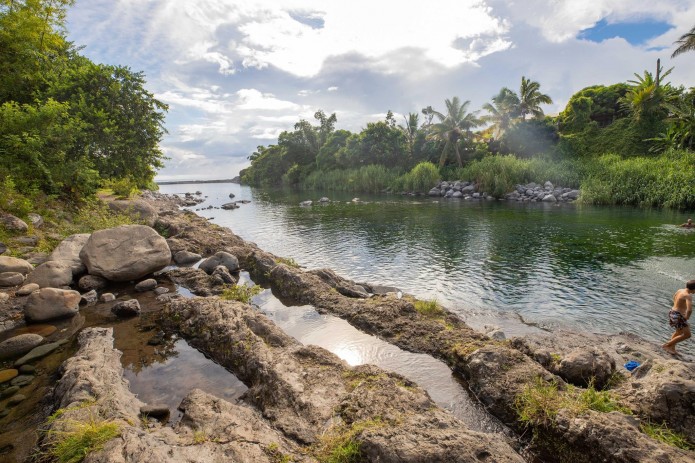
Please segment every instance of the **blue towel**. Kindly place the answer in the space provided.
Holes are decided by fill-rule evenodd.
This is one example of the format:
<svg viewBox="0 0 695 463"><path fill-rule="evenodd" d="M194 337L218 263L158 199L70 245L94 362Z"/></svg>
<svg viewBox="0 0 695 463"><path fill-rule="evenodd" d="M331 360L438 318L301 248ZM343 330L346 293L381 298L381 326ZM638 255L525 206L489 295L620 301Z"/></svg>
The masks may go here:
<svg viewBox="0 0 695 463"><path fill-rule="evenodd" d="M631 360L624 364L624 366L628 371L632 371L636 368L640 366L640 363L636 361L632 360Z"/></svg>

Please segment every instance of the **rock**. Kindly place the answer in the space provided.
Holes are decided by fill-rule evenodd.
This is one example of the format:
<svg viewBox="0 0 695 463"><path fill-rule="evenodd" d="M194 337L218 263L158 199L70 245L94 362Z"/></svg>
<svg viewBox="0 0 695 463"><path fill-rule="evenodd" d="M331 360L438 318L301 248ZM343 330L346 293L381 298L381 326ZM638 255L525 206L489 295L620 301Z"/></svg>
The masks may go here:
<svg viewBox="0 0 695 463"><path fill-rule="evenodd" d="M51 288L43 288L28 295L24 311L26 319L31 322L39 322L67 316L71 316L77 313L79 309L79 303L81 299L80 293L76 291Z"/></svg>
<svg viewBox="0 0 695 463"><path fill-rule="evenodd" d="M98 295L96 290L92 290L88 292L81 295L81 303L88 304L96 303L98 299Z"/></svg>
<svg viewBox="0 0 695 463"><path fill-rule="evenodd" d="M222 209L227 210L231 210L236 209L240 207L236 202L229 202L231 203L226 203L220 206Z"/></svg>
<svg viewBox="0 0 695 463"><path fill-rule="evenodd" d="M171 253L165 238L161 237L154 229L143 225L124 225L118 227L97 231L93 233L80 253L80 258L87 267L89 274L100 276L112 281L127 281L137 279L163 268L171 261Z"/></svg>
<svg viewBox="0 0 695 463"><path fill-rule="evenodd" d="M73 271L70 265L64 262L52 261L48 261L38 266L27 276L26 283L34 283L38 284L40 288L60 288L71 285L73 281Z"/></svg>
<svg viewBox="0 0 695 463"><path fill-rule="evenodd" d="M36 334L19 334L0 343L0 360L2 360L23 355L30 351L41 343L45 339L41 336Z"/></svg>
<svg viewBox="0 0 695 463"><path fill-rule="evenodd" d="M14 293L18 296L26 296L39 289L40 289L39 285L35 283L30 283L23 286L18 290Z"/></svg>
<svg viewBox="0 0 695 463"><path fill-rule="evenodd" d="M223 265L218 265L212 273L212 277L217 277L225 284L236 284L237 280L233 277L227 267Z"/></svg>
<svg viewBox="0 0 695 463"><path fill-rule="evenodd" d="M48 261L49 255L43 252L32 252L25 255L25 260L34 266L37 266Z"/></svg>
<svg viewBox="0 0 695 463"><path fill-rule="evenodd" d="M567 381L578 386L586 387L593 382L595 387L599 389L604 387L615 370L615 361L607 353L594 348L580 348L572 351L561 360L558 371L558 375Z"/></svg>
<svg viewBox="0 0 695 463"><path fill-rule="evenodd" d="M175 253L173 257L174 262L180 265L188 265L193 264L201 260L202 256L199 254L187 251L180 251Z"/></svg>
<svg viewBox="0 0 695 463"><path fill-rule="evenodd" d="M429 196L437 197L441 196L441 190L437 188L432 188L428 193Z"/></svg>
<svg viewBox="0 0 695 463"><path fill-rule="evenodd" d="M1 391L0 392L0 399L6 399L4 398L10 397L20 391L20 387L16 386L11 386ZM0 371L0 383L2 383L2 371ZM6 371L11 371L9 370L3 370Z"/></svg>
<svg viewBox="0 0 695 463"><path fill-rule="evenodd" d="M136 316L141 312L140 305L137 299L129 299L131 300L117 302L111 309L111 312L117 316L122 318Z"/></svg>
<svg viewBox="0 0 695 463"><path fill-rule="evenodd" d="M0 292L0 303L4 302L8 300L9 300L9 294L2 292Z"/></svg>
<svg viewBox="0 0 695 463"><path fill-rule="evenodd" d="M11 380L10 382L11 386L19 386L20 388L29 385L35 378L35 376L31 375L20 375Z"/></svg>
<svg viewBox="0 0 695 463"><path fill-rule="evenodd" d="M75 234L64 239L53 251L49 257L49 261L58 261L70 266L72 271L73 275L78 275L83 273L87 270L80 258L80 252L88 240L91 235L89 234Z"/></svg>
<svg viewBox="0 0 695 463"><path fill-rule="evenodd" d="M471 194L475 192L475 189L476 191L475 185L468 185L466 186L461 188L461 193L465 195L466 194Z"/></svg>
<svg viewBox="0 0 695 463"><path fill-rule="evenodd" d="M25 275L33 271L34 267L30 263L25 260L13 257L5 256L0 256L0 272L16 272L21 273Z"/></svg>
<svg viewBox="0 0 695 463"><path fill-rule="evenodd" d="M140 408L140 414L146 417L154 418L160 420L167 420L170 414L170 408L166 405L157 404L155 405L146 405Z"/></svg>
<svg viewBox="0 0 695 463"><path fill-rule="evenodd" d="M36 373L36 369L33 365L29 365L25 364L25 365L20 366L18 370L20 374L31 375L35 375Z"/></svg>
<svg viewBox="0 0 695 463"><path fill-rule="evenodd" d="M156 295L160 295L165 294L169 292L169 288L168 288L161 286L156 288L155 287L154 291Z"/></svg>
<svg viewBox="0 0 695 463"><path fill-rule="evenodd" d="M34 213L28 213L28 218L34 228L37 229L42 227L44 223L43 217L41 215Z"/></svg>
<svg viewBox="0 0 695 463"><path fill-rule="evenodd" d="M505 334L502 330L498 329L487 333L487 336L491 338L492 339L499 341L503 341L507 338Z"/></svg>
<svg viewBox="0 0 695 463"><path fill-rule="evenodd" d="M566 192L567 198L574 200L578 199L578 198L580 195L580 191L578 190L572 190L567 193Z"/></svg>
<svg viewBox="0 0 695 463"><path fill-rule="evenodd" d="M158 214L154 207L142 200L116 200L108 203L109 208L114 211L125 214L129 216L136 221L144 224L150 227L153 227L157 220Z"/></svg>
<svg viewBox="0 0 695 463"><path fill-rule="evenodd" d="M313 201L309 200L304 201L300 202L300 206L307 207L312 205L313 203Z"/></svg>
<svg viewBox="0 0 695 463"><path fill-rule="evenodd" d="M22 274L17 272L2 272L0 275L0 287L9 287L21 285L24 281L26 277Z"/></svg>
<svg viewBox="0 0 695 463"><path fill-rule="evenodd" d="M15 329L15 334L36 334L46 338L58 330L55 326L46 324L33 324L31 325L27 325L21 328Z"/></svg>
<svg viewBox="0 0 695 463"><path fill-rule="evenodd" d="M115 295L111 293L103 293L100 298L100 301L103 302L110 302L115 300Z"/></svg>
<svg viewBox="0 0 695 463"><path fill-rule="evenodd" d="M14 242L21 245L30 247L34 247L36 246L38 242L38 238L35 236L23 236L14 239Z"/></svg>
<svg viewBox="0 0 695 463"><path fill-rule="evenodd" d="M7 369L3 370L0 370L0 384L5 383L12 380L17 377L19 373L17 369Z"/></svg>
<svg viewBox="0 0 695 463"><path fill-rule="evenodd" d="M329 203L330 201L330 199L326 197L321 197L319 200L320 203Z"/></svg>
<svg viewBox="0 0 695 463"><path fill-rule="evenodd" d="M55 342L42 345L35 348L21 358L14 362L14 367L20 367L25 364L41 358L51 353L57 349L66 342L57 341L59 342Z"/></svg>
<svg viewBox="0 0 695 463"><path fill-rule="evenodd" d="M544 184L544 188L547 190L552 190L554 189L554 185L549 181L546 181Z"/></svg>
<svg viewBox="0 0 695 463"><path fill-rule="evenodd" d="M4 243L0 242L0 255L4 254L7 250L8 249L6 245Z"/></svg>
<svg viewBox="0 0 695 463"><path fill-rule="evenodd" d="M140 282L135 285L135 290L139 292L143 292L153 290L158 285L157 280L150 278L151 279L147 279Z"/></svg>
<svg viewBox="0 0 695 463"><path fill-rule="evenodd" d="M229 196L230 199L232 199L236 196L232 193L230 193Z"/></svg>
<svg viewBox="0 0 695 463"><path fill-rule="evenodd" d="M463 195L460 191L456 191L452 194L452 198L459 198L463 197Z"/></svg>
<svg viewBox="0 0 695 463"><path fill-rule="evenodd" d="M554 203L557 202L557 198L551 194L547 194L549 195L543 195L542 200L544 202L550 202Z"/></svg>
<svg viewBox="0 0 695 463"><path fill-rule="evenodd" d="M0 223L6 230L14 232L20 232L24 233L28 231L28 225L22 220L17 217L10 214L2 214L0 217Z"/></svg>
<svg viewBox="0 0 695 463"><path fill-rule="evenodd" d="M98 276L94 275L86 275L81 277L78 283L79 289L86 291L97 290L105 288L108 284L108 280Z"/></svg>
<svg viewBox="0 0 695 463"><path fill-rule="evenodd" d="M8 400L8 406L13 407L11 406L15 406L20 403L26 399L26 396L25 396L21 394L17 394L13 396Z"/></svg>
<svg viewBox="0 0 695 463"><path fill-rule="evenodd" d="M221 251L208 258L199 265L199 268L209 274L213 272L217 266L222 265L227 268L231 272L235 272L239 270L239 263L237 257L227 252Z"/></svg>

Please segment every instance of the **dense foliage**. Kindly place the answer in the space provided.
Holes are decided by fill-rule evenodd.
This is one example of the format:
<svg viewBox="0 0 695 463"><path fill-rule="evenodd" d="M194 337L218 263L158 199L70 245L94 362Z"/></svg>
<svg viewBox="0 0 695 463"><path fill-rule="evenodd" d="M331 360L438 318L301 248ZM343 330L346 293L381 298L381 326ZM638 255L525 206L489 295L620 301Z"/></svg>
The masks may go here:
<svg viewBox="0 0 695 463"><path fill-rule="evenodd" d="M38 191L73 199L89 196L105 181L125 180L139 187L151 186L156 169L162 166L163 154L157 146L164 132L163 121L167 107L146 90L144 76L126 67L96 64L80 54L78 48L66 40L65 21L66 10L75 0L0 0L0 122L0 181L10 177L20 191Z"/></svg>
<svg viewBox="0 0 695 463"><path fill-rule="evenodd" d="M476 181L484 192L500 197L514 189L516 184L549 180L555 184L583 189L583 202L601 204L627 204L684 208L695 208L695 157L691 151L695 145L695 90L672 86L666 79L672 70L665 70L657 63L656 73L645 71L627 82L586 87L572 96L564 110L555 117L545 116L541 106L552 102L551 98L541 92L539 83L522 76L518 92L504 87L482 107L486 115L470 109L470 102L454 97L445 101L445 110L441 112L429 106L403 117L404 123L399 125L390 110L383 121L369 123L359 134L335 129L335 113L328 119L321 110L314 115L318 122L315 126L304 120L296 123L294 132L282 132L276 145L261 147L250 158L252 166L242 171L242 182L257 186L292 185L313 189L375 192L384 190L427 192L440 178Z"/></svg>

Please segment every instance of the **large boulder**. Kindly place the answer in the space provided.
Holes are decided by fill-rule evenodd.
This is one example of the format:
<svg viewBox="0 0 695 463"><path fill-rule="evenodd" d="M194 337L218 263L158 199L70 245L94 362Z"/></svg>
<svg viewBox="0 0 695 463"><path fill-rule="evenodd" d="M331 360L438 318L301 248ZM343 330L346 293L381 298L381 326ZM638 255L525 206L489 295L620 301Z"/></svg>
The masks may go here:
<svg viewBox="0 0 695 463"><path fill-rule="evenodd" d="M112 313L119 317L124 318L135 316L139 314L141 310L140 305L137 299L129 299L131 300L117 302L111 309Z"/></svg>
<svg viewBox="0 0 695 463"><path fill-rule="evenodd" d="M105 288L108 284L108 280L98 276L94 275L85 275L81 277L78 283L78 286L81 290L86 291L97 290Z"/></svg>
<svg viewBox="0 0 695 463"><path fill-rule="evenodd" d="M21 334L8 339L0 343L0 360L4 360L8 358L17 357L22 355L30 351L41 343L44 338L37 334Z"/></svg>
<svg viewBox="0 0 695 463"><path fill-rule="evenodd" d="M128 215L133 219L146 225L152 227L157 220L158 214L155 208L146 202L141 200L116 200L108 203L110 209L117 212Z"/></svg>
<svg viewBox="0 0 695 463"><path fill-rule="evenodd" d="M18 272L0 272L0 287L9 287L21 285L24 281L25 278L24 275Z"/></svg>
<svg viewBox="0 0 695 463"><path fill-rule="evenodd" d="M25 318L31 322L39 322L73 315L78 312L81 296L79 292L70 290L64 290L52 288L43 288L32 293L28 297L24 310Z"/></svg>
<svg viewBox="0 0 695 463"><path fill-rule="evenodd" d="M85 272L86 268L80 259L80 252L89 239L90 234L76 234L68 237L61 242L53 251L50 255L48 261L58 261L70 265L73 275L78 275Z"/></svg>
<svg viewBox="0 0 695 463"><path fill-rule="evenodd" d="M206 272L208 274L212 274L217 266L221 265L227 268L231 272L235 272L239 270L239 263L237 257L229 253L221 251L208 258L199 265L199 268Z"/></svg>
<svg viewBox="0 0 695 463"><path fill-rule="evenodd" d="M611 376L615 371L615 360L605 352L594 348L579 348L571 352L561 360L557 374L567 381L578 386L585 387L593 383L596 388L603 388L607 383Z"/></svg>
<svg viewBox="0 0 695 463"><path fill-rule="evenodd" d="M73 279L73 272L71 266L67 263L56 261L48 261L40 265L29 274L26 280L26 284L34 283L38 284L40 288L59 288L72 285Z"/></svg>
<svg viewBox="0 0 695 463"><path fill-rule="evenodd" d="M21 273L25 275L33 271L34 269L33 265L25 260L13 257L7 256L0 256L0 272L16 272Z"/></svg>
<svg viewBox="0 0 695 463"><path fill-rule="evenodd" d="M188 265L193 264L201 260L202 256L199 254L183 250L176 252L173 256L173 258L176 263L180 265Z"/></svg>
<svg viewBox="0 0 695 463"><path fill-rule="evenodd" d="M26 233L28 231L28 227L27 223L17 217L10 214L4 214L0 213L0 225L4 228L9 231Z"/></svg>
<svg viewBox="0 0 695 463"><path fill-rule="evenodd" d="M137 279L163 268L171 262L171 252L165 239L150 227L142 225L124 225L118 227L97 231L93 233L80 253L81 260L87 267L89 274L100 276L112 281L127 281Z"/></svg>

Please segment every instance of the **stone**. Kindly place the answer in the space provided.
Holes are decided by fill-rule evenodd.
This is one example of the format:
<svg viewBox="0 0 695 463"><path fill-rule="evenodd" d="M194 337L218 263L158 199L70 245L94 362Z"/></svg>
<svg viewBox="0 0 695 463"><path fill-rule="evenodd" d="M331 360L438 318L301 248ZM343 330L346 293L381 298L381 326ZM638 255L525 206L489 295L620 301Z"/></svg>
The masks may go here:
<svg viewBox="0 0 695 463"><path fill-rule="evenodd" d="M0 217L0 223L6 230L10 231L26 233L28 230L28 225L22 220L17 217L10 214L2 214Z"/></svg>
<svg viewBox="0 0 695 463"><path fill-rule="evenodd" d="M466 194L470 194L474 193L476 189L474 185L468 185L466 186L461 188L461 193L465 195Z"/></svg>
<svg viewBox="0 0 695 463"><path fill-rule="evenodd" d="M577 200L580 195L580 191L578 190L572 190L567 193L566 194L568 199Z"/></svg>
<svg viewBox="0 0 695 463"><path fill-rule="evenodd" d="M570 383L578 386L585 387L593 383L596 388L600 389L604 387L615 370L615 360L605 352L594 348L579 348L572 351L560 361L558 375Z"/></svg>
<svg viewBox="0 0 695 463"><path fill-rule="evenodd" d="M236 202L229 202L231 203L226 203L220 206L222 209L227 210L232 210L236 209L240 207Z"/></svg>
<svg viewBox="0 0 695 463"><path fill-rule="evenodd" d="M58 330L55 326L47 324L33 324L31 325L27 325L23 327L16 329L15 332L17 334L36 334L46 338Z"/></svg>
<svg viewBox="0 0 695 463"><path fill-rule="evenodd" d="M212 273L212 277L217 277L225 284L236 284L237 280L233 277L227 268L223 265L218 265Z"/></svg>
<svg viewBox="0 0 695 463"><path fill-rule="evenodd" d="M180 251L175 253L173 257L174 262L180 265L188 265L193 264L201 260L202 256L199 254L187 251Z"/></svg>
<svg viewBox="0 0 695 463"><path fill-rule="evenodd" d="M127 317L137 316L141 311L139 303L137 299L129 299L131 300L117 302L111 309L111 312L115 314L118 317L124 318Z"/></svg>
<svg viewBox="0 0 695 463"><path fill-rule="evenodd" d="M437 188L432 188L428 193L429 196L437 197L441 195L441 190Z"/></svg>
<svg viewBox="0 0 695 463"><path fill-rule="evenodd" d="M549 181L546 181L544 184L544 188L548 190L552 190L554 189L554 185Z"/></svg>
<svg viewBox="0 0 695 463"><path fill-rule="evenodd" d="M36 246L38 242L38 238L35 236L24 236L13 239L15 243L30 247L34 247Z"/></svg>
<svg viewBox="0 0 695 463"><path fill-rule="evenodd" d="M25 396L21 394L17 394L13 396L8 400L8 406L15 406L20 403L26 399L26 396Z"/></svg>
<svg viewBox="0 0 695 463"><path fill-rule="evenodd" d="M79 304L81 297L80 293L76 291L51 288L43 288L32 293L28 297L24 310L24 314L27 320L31 322L38 322L75 315L79 309Z"/></svg>
<svg viewBox="0 0 695 463"><path fill-rule="evenodd" d="M133 219L150 227L154 226L158 217L158 214L155 208L146 202L141 200L116 200L108 203L109 208L114 211L128 215Z"/></svg>
<svg viewBox="0 0 695 463"><path fill-rule="evenodd" d="M35 378L35 376L31 375L19 375L10 381L11 386L16 386L23 387L29 385Z"/></svg>
<svg viewBox="0 0 695 463"><path fill-rule="evenodd" d="M41 358L51 353L60 347L64 342L59 341L42 345L35 348L24 356L14 362L14 367L20 367L25 364Z"/></svg>
<svg viewBox="0 0 695 463"><path fill-rule="evenodd" d="M35 268L34 271L29 274L26 280L26 283L36 283L42 288L60 288L71 285L73 281L73 272L71 266L63 262L55 261L48 261Z"/></svg>
<svg viewBox="0 0 695 463"><path fill-rule="evenodd" d="M502 341L506 340L506 336L504 332L502 330L498 329L487 333L487 336L493 339L498 341Z"/></svg>
<svg viewBox="0 0 695 463"><path fill-rule="evenodd" d="M169 288L168 288L161 286L156 288L155 287L154 291L156 295L160 295L165 294L169 292Z"/></svg>
<svg viewBox="0 0 695 463"><path fill-rule="evenodd" d="M42 216L36 213L28 213L28 218L32 225L35 229L41 228L44 224L44 220Z"/></svg>
<svg viewBox="0 0 695 463"><path fill-rule="evenodd" d="M111 293L103 293L100 298L100 301L103 302L110 302L115 300L115 295Z"/></svg>
<svg viewBox="0 0 695 463"><path fill-rule="evenodd" d="M2 292L0 292L0 303L2 303L8 301L10 297L9 294Z"/></svg>
<svg viewBox="0 0 695 463"><path fill-rule="evenodd" d="M97 290L105 288L108 284L108 280L104 278L94 275L85 275L79 279L78 286L80 290L86 291Z"/></svg>
<svg viewBox="0 0 695 463"><path fill-rule="evenodd" d="M30 263L25 260L13 257L7 256L0 256L0 272L16 272L21 273L25 275L33 271L34 267Z"/></svg>
<svg viewBox="0 0 695 463"><path fill-rule="evenodd" d="M50 256L46 253L42 252L32 252L25 255L26 261L35 266L42 264L49 260L48 257Z"/></svg>
<svg viewBox="0 0 695 463"><path fill-rule="evenodd" d="M232 193L230 193L229 196L230 199L232 199L236 196Z"/></svg>
<svg viewBox="0 0 695 463"><path fill-rule="evenodd" d="M160 270L169 264L171 260L171 252L165 239L152 228L142 225L124 225L118 227L96 231L90 237L87 243L80 253L80 258L86 266L90 275L97 275L112 281L128 281L137 279L156 271Z"/></svg>
<svg viewBox="0 0 695 463"><path fill-rule="evenodd" d="M2 360L23 355L30 351L41 343L44 338L37 334L19 334L0 343L0 360Z"/></svg>
<svg viewBox="0 0 695 463"><path fill-rule="evenodd" d="M58 245L49 256L49 260L62 262L70 266L72 271L73 275L78 275L83 273L87 270L80 258L80 252L86 243L91 235L86 233L84 234L77 234L69 236L62 241Z"/></svg>
<svg viewBox="0 0 695 463"><path fill-rule="evenodd" d="M4 243L0 242L0 255L4 254L7 250L8 249L6 245Z"/></svg>
<svg viewBox="0 0 695 463"><path fill-rule="evenodd" d="M23 285L20 289L18 289L15 293L15 295L20 296L26 296L39 289L40 289L39 285L35 283L31 283Z"/></svg>
<svg viewBox="0 0 695 463"><path fill-rule="evenodd" d="M330 201L331 200L327 197L321 197L319 200L320 203L329 203Z"/></svg>
<svg viewBox="0 0 695 463"><path fill-rule="evenodd" d="M554 203L557 202L557 198L551 194L547 194L549 195L543 195L542 200L544 202L550 202Z"/></svg>
<svg viewBox="0 0 695 463"><path fill-rule="evenodd" d="M25 364L25 365L20 366L18 370L20 374L31 375L35 375L36 371L36 367L32 366L34 365L29 365Z"/></svg>
<svg viewBox="0 0 695 463"><path fill-rule="evenodd" d="M98 295L96 290L92 290L88 292L81 295L81 303L88 304L96 303L98 300Z"/></svg>
<svg viewBox="0 0 695 463"><path fill-rule="evenodd" d="M463 197L463 195L460 191L456 191L452 194L452 198L459 198Z"/></svg>
<svg viewBox="0 0 695 463"><path fill-rule="evenodd" d="M217 266L222 265L226 267L231 272L235 272L239 270L239 263L237 257L224 251L221 251L208 258L199 265L199 268L210 275L214 271Z"/></svg>
<svg viewBox="0 0 695 463"><path fill-rule="evenodd" d="M17 272L2 272L0 275L0 287L9 287L21 285L24 281L26 277L22 274Z"/></svg>
<svg viewBox="0 0 695 463"><path fill-rule="evenodd" d="M0 399L4 399L8 397L10 397L20 391L20 387L16 386L11 386L1 391L0 392ZM0 383L2 382L1 380Z"/></svg>
<svg viewBox="0 0 695 463"><path fill-rule="evenodd" d="M140 414L147 417L151 417L160 420L164 420L168 418L170 414L170 410L168 406L163 404L156 404L154 405L145 405L140 408Z"/></svg>
<svg viewBox="0 0 695 463"><path fill-rule="evenodd" d="M0 384L5 383L12 380L17 377L19 373L17 369L7 369L3 370L0 370Z"/></svg>
<svg viewBox="0 0 695 463"><path fill-rule="evenodd" d="M311 206L313 203L313 201L309 200L304 201L300 202L300 206L305 207Z"/></svg>
<svg viewBox="0 0 695 463"><path fill-rule="evenodd" d="M157 280L150 278L151 279L147 279L140 282L135 285L135 290L139 292L143 292L153 290L158 285Z"/></svg>

